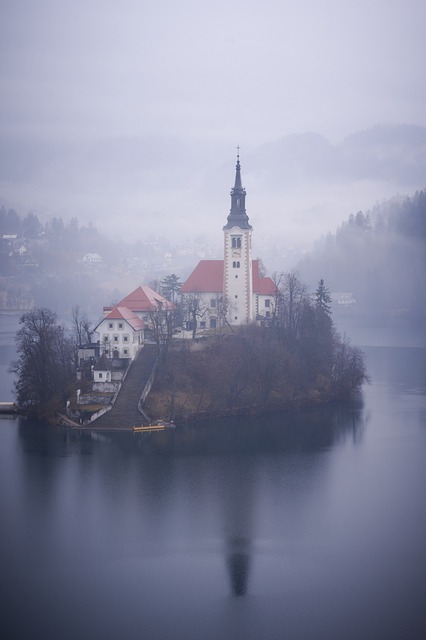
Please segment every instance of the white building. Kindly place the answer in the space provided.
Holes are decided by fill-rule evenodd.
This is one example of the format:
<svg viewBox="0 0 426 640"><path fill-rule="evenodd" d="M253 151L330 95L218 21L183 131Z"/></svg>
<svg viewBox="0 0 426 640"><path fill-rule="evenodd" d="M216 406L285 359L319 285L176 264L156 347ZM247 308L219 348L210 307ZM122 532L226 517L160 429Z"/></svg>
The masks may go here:
<svg viewBox="0 0 426 640"><path fill-rule="evenodd" d="M88 253L84 255L83 259L83 263L87 265L94 265L102 263L102 257L97 253Z"/></svg>
<svg viewBox="0 0 426 640"><path fill-rule="evenodd" d="M112 309L95 328L95 332L99 333L100 352L112 358L126 358L133 359L144 342L144 322L132 311L126 307L118 306Z"/></svg>
<svg viewBox="0 0 426 640"><path fill-rule="evenodd" d="M255 321L261 321L271 317L275 303L276 287L271 278L261 276L259 270L259 260L252 260L252 229L245 208L246 191L242 186L239 156L237 157L235 183L231 193L231 208L224 228L224 260L201 260L197 266L181 288L181 293L189 299L192 295L198 297L199 317L198 326L214 328L224 320L233 325L240 325Z"/></svg>
<svg viewBox="0 0 426 640"><path fill-rule="evenodd" d="M151 316L158 313L163 314L174 311L176 307L173 303L147 285L142 285L129 294L124 298L118 302L117 307L124 307L130 310L138 317L146 323L150 320ZM104 315L108 315L111 311L113 307L104 307Z"/></svg>

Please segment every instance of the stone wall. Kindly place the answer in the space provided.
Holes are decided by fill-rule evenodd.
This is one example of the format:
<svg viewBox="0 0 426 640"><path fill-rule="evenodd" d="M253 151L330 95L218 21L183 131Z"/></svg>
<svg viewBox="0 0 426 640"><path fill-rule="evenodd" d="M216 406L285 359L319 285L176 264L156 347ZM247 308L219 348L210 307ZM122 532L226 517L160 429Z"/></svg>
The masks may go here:
<svg viewBox="0 0 426 640"><path fill-rule="evenodd" d="M113 394L109 395L103 395L94 393L88 394L80 395L78 405L108 405L112 402Z"/></svg>
<svg viewBox="0 0 426 640"><path fill-rule="evenodd" d="M95 393L97 391L99 392L116 393L120 387L120 383L118 382L110 381L112 382L94 382L92 385L92 389Z"/></svg>

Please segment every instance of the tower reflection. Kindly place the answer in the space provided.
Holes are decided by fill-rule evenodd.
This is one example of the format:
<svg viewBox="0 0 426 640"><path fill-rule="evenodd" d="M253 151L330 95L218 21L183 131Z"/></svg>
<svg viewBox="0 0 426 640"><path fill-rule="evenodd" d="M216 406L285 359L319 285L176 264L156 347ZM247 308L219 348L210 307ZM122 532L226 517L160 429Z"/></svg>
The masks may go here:
<svg viewBox="0 0 426 640"><path fill-rule="evenodd" d="M227 562L230 578L232 593L236 596L244 596L247 590L250 565L250 558L249 551L250 543L247 539L241 538L233 538L228 541L228 545L229 549Z"/></svg>

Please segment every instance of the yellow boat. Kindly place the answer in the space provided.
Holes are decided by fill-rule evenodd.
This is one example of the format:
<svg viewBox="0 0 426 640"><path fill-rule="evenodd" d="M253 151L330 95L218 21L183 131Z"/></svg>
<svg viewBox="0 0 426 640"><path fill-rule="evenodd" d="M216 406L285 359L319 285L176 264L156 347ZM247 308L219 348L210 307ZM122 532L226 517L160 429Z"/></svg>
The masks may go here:
<svg viewBox="0 0 426 640"><path fill-rule="evenodd" d="M133 427L133 431L136 432L143 432L160 431L171 428L174 428L175 426L173 422L169 423L162 423L153 425L135 426Z"/></svg>

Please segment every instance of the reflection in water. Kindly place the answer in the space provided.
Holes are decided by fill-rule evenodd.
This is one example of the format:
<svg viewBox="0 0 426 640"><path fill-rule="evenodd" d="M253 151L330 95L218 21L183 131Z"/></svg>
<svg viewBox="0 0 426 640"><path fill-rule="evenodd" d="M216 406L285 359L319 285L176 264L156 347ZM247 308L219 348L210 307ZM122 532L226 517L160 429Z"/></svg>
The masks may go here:
<svg viewBox="0 0 426 640"><path fill-rule="evenodd" d="M245 596L247 589L250 564L250 556L248 552L249 548L249 540L242 538L235 538L228 541L229 554L228 557L228 566L232 591L235 596Z"/></svg>
<svg viewBox="0 0 426 640"><path fill-rule="evenodd" d="M350 404L284 411L260 416L250 416L211 420L178 427L173 430L156 433L100 432L59 427L54 428L20 419L19 435L25 451L34 447L45 454L62 455L88 453L94 451L97 445L108 447L112 454L117 447L127 456L168 456L250 454L301 451L318 451L327 449L349 437L356 443L360 442L364 429L364 416L362 401L358 399Z"/></svg>
<svg viewBox="0 0 426 640"><path fill-rule="evenodd" d="M412 634L423 613L426 517L421 493L415 489L426 485L425 430L419 427L424 410L424 351L414 362L420 379L414 379L412 365L408 373L379 352L369 354L373 383L365 392L366 410L360 404L289 411L274 415L202 422L159 434L103 433L53 428L20 420L0 430L0 499L2 518L3 579L8 585L8 620L26 632L14 637L104 638L166 638L244 640L301 638L305 640L426 637Z"/></svg>

